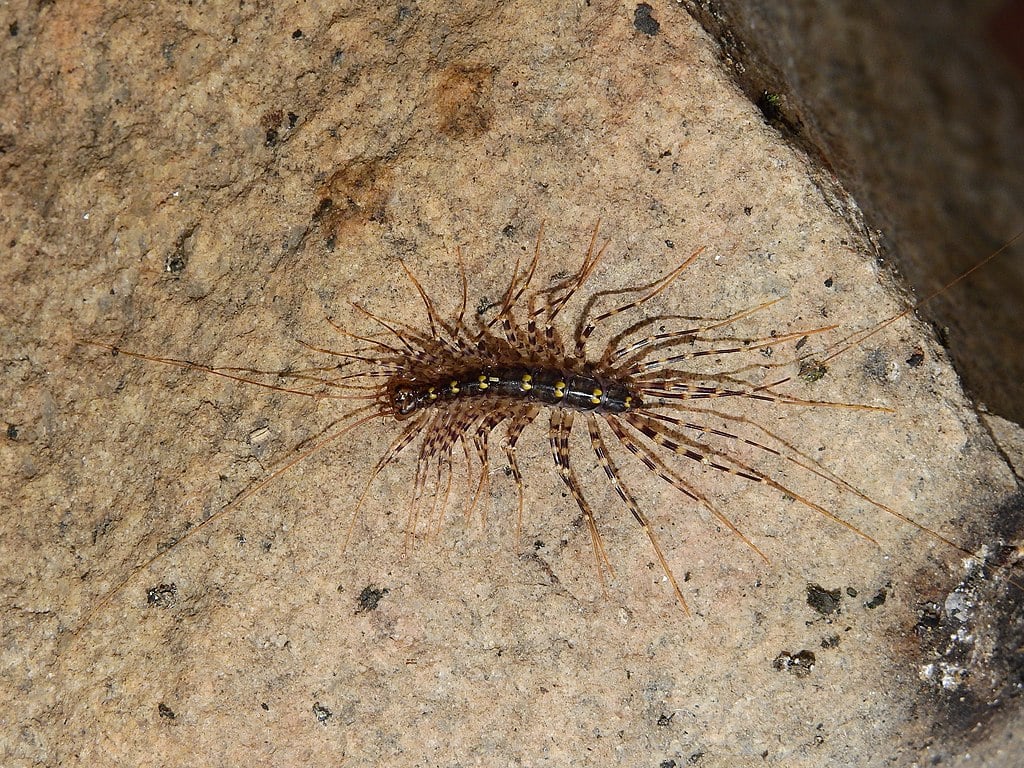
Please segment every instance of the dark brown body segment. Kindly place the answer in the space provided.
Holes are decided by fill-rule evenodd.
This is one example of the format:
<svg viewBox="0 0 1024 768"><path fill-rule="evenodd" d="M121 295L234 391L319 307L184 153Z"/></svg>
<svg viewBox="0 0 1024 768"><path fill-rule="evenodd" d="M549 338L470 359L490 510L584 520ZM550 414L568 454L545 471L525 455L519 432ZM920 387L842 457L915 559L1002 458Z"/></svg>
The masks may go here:
<svg viewBox="0 0 1024 768"><path fill-rule="evenodd" d="M585 412L621 414L643 405L642 399L628 384L612 381L590 374L540 368L503 368L471 371L458 378L447 378L417 387L405 387L400 390L396 410L403 418L420 409L446 406L457 400L478 399L498 404L519 401Z"/></svg>

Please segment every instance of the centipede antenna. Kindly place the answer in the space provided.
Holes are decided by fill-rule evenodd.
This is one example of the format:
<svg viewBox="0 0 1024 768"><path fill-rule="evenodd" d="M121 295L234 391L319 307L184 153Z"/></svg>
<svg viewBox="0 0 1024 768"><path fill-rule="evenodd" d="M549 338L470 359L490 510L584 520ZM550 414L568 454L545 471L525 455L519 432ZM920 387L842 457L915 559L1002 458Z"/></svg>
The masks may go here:
<svg viewBox="0 0 1024 768"><path fill-rule="evenodd" d="M312 393L308 391L271 384L247 377L235 375L219 369L182 359L153 356L136 352L125 350L116 345L84 339L75 339L76 343L108 350L114 355L120 355L190 371L194 371L274 391L306 397L313 399L349 399L344 396L319 393Z"/></svg>
<svg viewBox="0 0 1024 768"><path fill-rule="evenodd" d="M1024 230L1021 230L1005 243L982 260L963 272L940 288L934 290L924 298L897 314L868 329L854 333L838 343L839 348L824 358L821 362L826 362L844 353L849 349L860 345L869 338L903 317L915 311L947 291L979 270L1011 248L1024 236Z"/></svg>

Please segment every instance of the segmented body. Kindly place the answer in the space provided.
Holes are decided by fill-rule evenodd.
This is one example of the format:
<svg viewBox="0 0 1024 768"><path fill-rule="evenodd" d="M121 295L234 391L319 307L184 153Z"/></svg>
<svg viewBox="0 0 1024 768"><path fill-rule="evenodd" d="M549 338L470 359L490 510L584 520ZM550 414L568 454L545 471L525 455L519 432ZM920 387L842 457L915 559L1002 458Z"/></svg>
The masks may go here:
<svg viewBox="0 0 1024 768"><path fill-rule="evenodd" d="M470 371L458 378L441 380L434 383L419 386L401 385L394 389L392 397L397 418L402 419L419 410L434 407L444 407L456 401L477 398L499 404L509 401L519 401L539 404L582 412L611 413L620 414L644 404L628 383L607 380L591 374L541 368L520 368L481 369Z"/></svg>

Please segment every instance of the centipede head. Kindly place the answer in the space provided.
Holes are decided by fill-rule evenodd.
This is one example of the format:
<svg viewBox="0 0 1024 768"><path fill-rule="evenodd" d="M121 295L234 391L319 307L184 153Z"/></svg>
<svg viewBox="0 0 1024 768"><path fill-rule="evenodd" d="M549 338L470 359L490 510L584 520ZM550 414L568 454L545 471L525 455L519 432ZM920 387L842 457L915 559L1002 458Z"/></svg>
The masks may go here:
<svg viewBox="0 0 1024 768"><path fill-rule="evenodd" d="M401 382L389 387L386 393L387 406L396 419L403 419L410 416L422 406L422 393L408 383Z"/></svg>

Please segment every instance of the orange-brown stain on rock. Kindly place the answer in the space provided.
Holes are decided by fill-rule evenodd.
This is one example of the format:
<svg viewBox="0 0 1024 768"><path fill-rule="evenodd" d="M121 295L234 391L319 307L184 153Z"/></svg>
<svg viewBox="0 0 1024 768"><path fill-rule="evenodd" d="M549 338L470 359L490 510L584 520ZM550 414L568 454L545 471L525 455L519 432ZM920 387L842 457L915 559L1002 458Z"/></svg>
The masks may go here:
<svg viewBox="0 0 1024 768"><path fill-rule="evenodd" d="M493 118L492 93L495 68L482 65L453 65L445 69L440 76L435 93L436 112L439 119L438 127L441 133L450 138L473 138L481 135L489 129Z"/></svg>
<svg viewBox="0 0 1024 768"><path fill-rule="evenodd" d="M326 239L330 241L344 236L347 231L354 227L359 227L369 221L380 221L384 218L387 198L390 191L390 164L387 158L362 158L353 160L330 175L321 188L319 207L314 214L314 221L319 223Z"/></svg>

